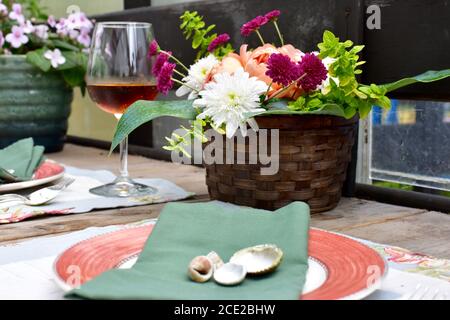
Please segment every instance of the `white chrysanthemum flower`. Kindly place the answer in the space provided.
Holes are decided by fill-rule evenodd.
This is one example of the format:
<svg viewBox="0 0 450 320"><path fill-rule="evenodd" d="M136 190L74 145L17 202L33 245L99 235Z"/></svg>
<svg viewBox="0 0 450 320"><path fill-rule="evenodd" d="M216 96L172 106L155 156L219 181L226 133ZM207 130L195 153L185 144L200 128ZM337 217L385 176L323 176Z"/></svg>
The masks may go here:
<svg viewBox="0 0 450 320"><path fill-rule="evenodd" d="M226 129L226 137L232 138L239 127L243 136L247 136L247 123L253 130L257 131L258 127L256 123L253 119L246 119L245 114L266 111L260 105L260 95L264 93L268 88L267 84L254 77L250 77L241 67L233 74L225 73L220 73L214 76L214 80L206 84L204 89L198 94L202 97L194 101L194 106L199 107L204 109L202 113L196 118L201 119L210 117L214 125L218 127L225 123Z"/></svg>
<svg viewBox="0 0 450 320"><path fill-rule="evenodd" d="M215 66L218 65L219 61L215 56L211 54L206 57L201 59L197 62L191 66L189 71L188 76L182 79L186 85L181 87L176 91L176 95L180 97L185 95L189 93L188 100L194 99L198 96L197 92L203 89L206 79L208 75Z"/></svg>
<svg viewBox="0 0 450 320"><path fill-rule="evenodd" d="M334 79L333 80L338 87L339 85L339 79L336 77L331 77L329 73L327 75L327 79L325 80L324 81L320 87L321 92L325 95L329 92L331 88L330 79ZM336 60L335 58L327 57L323 59L322 58L322 62L328 71L330 67Z"/></svg>

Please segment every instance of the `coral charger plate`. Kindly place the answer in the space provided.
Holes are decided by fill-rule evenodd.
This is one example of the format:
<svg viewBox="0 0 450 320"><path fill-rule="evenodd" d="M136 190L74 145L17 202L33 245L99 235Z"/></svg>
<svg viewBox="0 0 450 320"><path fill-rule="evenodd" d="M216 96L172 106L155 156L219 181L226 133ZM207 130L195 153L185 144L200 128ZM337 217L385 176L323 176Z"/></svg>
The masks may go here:
<svg viewBox="0 0 450 320"><path fill-rule="evenodd" d="M316 229L310 229L309 246L309 268L303 293L298 299L317 300L354 299L362 299L379 288L387 270L387 266L384 260L377 252L363 244L347 237ZM83 284L104 272L114 268L130 268L135 262L153 228L153 224L144 226L129 228L98 236L82 241L62 253L55 261L54 268L57 283L65 290L70 290L76 285ZM77 277L78 283L72 283L73 265L79 266L77 272L81 277Z"/></svg>

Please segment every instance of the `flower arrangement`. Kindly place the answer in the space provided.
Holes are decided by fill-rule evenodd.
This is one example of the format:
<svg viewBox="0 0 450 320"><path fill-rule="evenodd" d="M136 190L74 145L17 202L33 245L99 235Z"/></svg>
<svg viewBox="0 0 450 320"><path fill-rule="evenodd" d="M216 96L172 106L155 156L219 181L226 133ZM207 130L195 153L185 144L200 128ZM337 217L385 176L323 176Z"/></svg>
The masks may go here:
<svg viewBox="0 0 450 320"><path fill-rule="evenodd" d="M85 84L84 79L87 62L87 52L91 41L90 34L94 24L83 12L74 12L67 17L57 20L52 16L47 16L39 5L38 0L24 0L20 1L0 0L0 55L25 55L28 62L44 72L59 72L69 86L74 87L80 86L84 91Z"/></svg>
<svg viewBox="0 0 450 320"><path fill-rule="evenodd" d="M112 150L130 133L141 124L160 116L172 116L193 121L192 128L186 129L185 136L175 135L167 139L169 144L164 149L186 153L184 149L194 137L200 138L204 143L206 139L198 128L211 127L230 138L239 130L245 136L249 127L254 130L259 130L254 116L285 115L303 115L307 114L336 116L350 119L358 115L362 117L367 116L374 105L389 109L390 101L386 94L398 88L418 82L431 82L450 76L450 69L439 71L429 71L418 76L404 79L392 83L380 85L373 84L367 85L358 83L357 76L362 73L360 66L365 63L359 59L359 55L365 46L353 44L351 40L342 41L330 31L325 31L317 52L304 52L290 44L286 44L277 22L281 14L280 10L274 10L266 14L258 16L241 26L241 33L243 37L257 36L262 45L251 50L247 44L242 44L237 52L231 47L229 35L212 33L214 25L208 26L197 12L185 12L181 17L182 23L180 27L187 39L192 39L192 47L198 50L197 61L188 68L169 51L163 50L154 40L149 49L149 55L157 57L153 72L157 80L158 90L164 95L176 85L180 85L176 92L177 96L188 96L186 101L139 101L129 108L119 122L112 144ZM275 44L265 42L259 30L267 27L272 24L280 42Z"/></svg>

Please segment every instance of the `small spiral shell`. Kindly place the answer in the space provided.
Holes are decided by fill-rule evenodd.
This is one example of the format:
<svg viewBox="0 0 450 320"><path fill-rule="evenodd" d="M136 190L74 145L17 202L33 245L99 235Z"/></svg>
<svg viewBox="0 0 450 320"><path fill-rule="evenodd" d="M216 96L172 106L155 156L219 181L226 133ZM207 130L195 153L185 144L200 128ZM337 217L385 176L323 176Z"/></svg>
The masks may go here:
<svg viewBox="0 0 450 320"><path fill-rule="evenodd" d="M214 270L216 270L223 266L224 264L223 260L221 258L215 251L211 251L211 252L207 254L207 257L211 260L212 264L213 262Z"/></svg>
<svg viewBox="0 0 450 320"><path fill-rule="evenodd" d="M196 282L200 282L201 283L209 281L213 274L214 268L213 263L209 257L205 256L198 256L193 258L189 264L188 269L188 274L191 279Z"/></svg>

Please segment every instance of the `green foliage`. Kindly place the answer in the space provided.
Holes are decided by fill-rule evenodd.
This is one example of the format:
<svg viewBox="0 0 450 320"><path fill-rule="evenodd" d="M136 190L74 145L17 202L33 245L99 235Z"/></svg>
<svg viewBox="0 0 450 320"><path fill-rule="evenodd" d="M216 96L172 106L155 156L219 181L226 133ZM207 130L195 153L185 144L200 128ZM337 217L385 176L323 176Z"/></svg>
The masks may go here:
<svg viewBox="0 0 450 320"><path fill-rule="evenodd" d="M22 54L26 55L27 62L35 66L44 72L59 72L65 80L68 85L72 87L80 87L83 94L85 90L85 83L84 78L87 67L87 54L83 52L84 46L68 36L58 35L54 28L50 28L47 39L40 38L32 33L26 35L30 40L19 48L14 48L6 43L0 49L0 55L8 50L11 54ZM22 5L24 15L26 20L31 20L34 25L46 24L47 16L45 8L41 6L40 0L1 0L10 10L14 3L18 3ZM65 64L59 65L56 69L52 67L50 61L44 57L45 51L59 49L66 60ZM0 29L4 36L12 31L11 30L18 22L9 18L7 15L0 18Z"/></svg>
<svg viewBox="0 0 450 320"><path fill-rule="evenodd" d="M141 100L136 102L130 106L121 118L116 128L111 147L112 152L120 143L124 139L139 126L156 118L166 116L189 120L195 120L197 113L192 104L193 100L167 101L145 101Z"/></svg>
<svg viewBox="0 0 450 320"><path fill-rule="evenodd" d="M60 71L64 79L69 86L74 87L79 87L84 95L86 85L84 79L86 72L87 60L87 56L80 51L62 51L63 56L66 58L66 62L63 64L58 66L54 71ZM51 48L45 47L43 48L28 52L26 56L28 62L33 65L40 69L44 72L49 72L52 68L50 61L44 57L45 52Z"/></svg>
<svg viewBox="0 0 450 320"><path fill-rule="evenodd" d="M313 112L318 111L325 112L325 109L332 107L335 112L336 107L340 108L343 115L347 118L351 118L357 113L362 117L366 117L374 104L386 108L390 108L390 101L385 95L387 92L386 88L374 84L368 85L362 85L358 83L356 76L363 72L359 68L365 61L359 61L359 54L365 46L354 46L352 41L349 40L342 42L331 31L325 31L323 37L323 42L317 46L320 50L319 57L323 59L327 58L331 58L335 61L329 66L330 82L329 86L320 91L301 97L295 101L289 103L288 109L295 112Z"/></svg>
<svg viewBox="0 0 450 320"><path fill-rule="evenodd" d="M196 58L199 59L206 55L209 44L217 37L217 33L211 33L215 26L216 25L212 25L206 26L206 24L203 20L203 16L200 16L197 11L189 12L191 11L185 11L183 15L180 17L181 23L180 27L187 41L192 38L192 48L198 50ZM225 45L227 46L222 46L216 49L214 53L217 57L222 57L229 53L233 51L233 49L230 44Z"/></svg>
<svg viewBox="0 0 450 320"><path fill-rule="evenodd" d="M43 71L44 72L48 72L51 68L51 64L49 60L44 57L45 52L48 48L42 48L37 50L29 52L28 52L26 56L27 62L37 67Z"/></svg>
<svg viewBox="0 0 450 320"><path fill-rule="evenodd" d="M172 134L172 138L164 138L168 141L169 145L162 148L169 151L183 153L186 157L191 158L189 152L185 149L192 144L192 140L197 139L203 143L207 142L208 140L204 134L203 128L207 125L206 121L199 119L192 121L192 125L190 128L186 128L183 126L180 127L185 131L185 134L181 136L175 133Z"/></svg>

